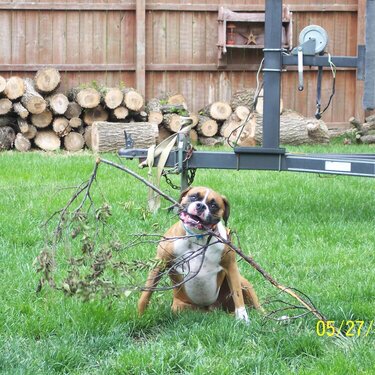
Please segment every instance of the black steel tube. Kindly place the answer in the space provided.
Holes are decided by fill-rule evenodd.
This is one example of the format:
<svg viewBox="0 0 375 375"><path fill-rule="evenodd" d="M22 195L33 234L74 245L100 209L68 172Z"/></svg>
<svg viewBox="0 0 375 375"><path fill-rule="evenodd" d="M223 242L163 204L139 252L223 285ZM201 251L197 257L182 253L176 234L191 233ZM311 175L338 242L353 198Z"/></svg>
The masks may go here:
<svg viewBox="0 0 375 375"><path fill-rule="evenodd" d="M281 54L282 40L282 0L266 0L265 13L265 37L264 60L264 91L263 124L263 147L270 148L279 148L280 132L280 102L282 58Z"/></svg>
<svg viewBox="0 0 375 375"><path fill-rule="evenodd" d="M358 57L336 56L332 56L331 60L336 65L334 66L339 67L358 68ZM309 56L305 55L303 59L304 66L314 66L329 67L330 65L328 60L328 56ZM298 57L295 55L282 55L282 65L298 65Z"/></svg>

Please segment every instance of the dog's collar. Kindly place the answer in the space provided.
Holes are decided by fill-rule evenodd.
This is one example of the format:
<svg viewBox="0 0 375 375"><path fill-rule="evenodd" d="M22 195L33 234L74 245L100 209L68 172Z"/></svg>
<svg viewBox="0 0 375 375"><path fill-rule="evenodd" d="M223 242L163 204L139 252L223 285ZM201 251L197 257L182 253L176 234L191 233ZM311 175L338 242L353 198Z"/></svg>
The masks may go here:
<svg viewBox="0 0 375 375"><path fill-rule="evenodd" d="M209 234L207 233L198 234L189 229L181 220L182 225L184 229L188 235L194 237L198 240L202 239ZM214 226L216 227L212 229L216 234L217 231L217 226Z"/></svg>

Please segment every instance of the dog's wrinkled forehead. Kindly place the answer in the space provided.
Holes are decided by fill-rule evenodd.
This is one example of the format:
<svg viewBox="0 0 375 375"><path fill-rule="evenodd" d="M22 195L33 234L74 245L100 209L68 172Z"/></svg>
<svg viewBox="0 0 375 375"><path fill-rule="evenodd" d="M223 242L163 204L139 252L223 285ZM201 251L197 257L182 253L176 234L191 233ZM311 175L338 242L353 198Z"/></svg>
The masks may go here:
<svg viewBox="0 0 375 375"><path fill-rule="evenodd" d="M224 202L222 196L218 193L211 189L204 187L195 187L188 190L185 195L182 196L181 203L184 204L195 201L199 201L203 202L203 201L207 204L213 202L214 202L219 206L224 207Z"/></svg>

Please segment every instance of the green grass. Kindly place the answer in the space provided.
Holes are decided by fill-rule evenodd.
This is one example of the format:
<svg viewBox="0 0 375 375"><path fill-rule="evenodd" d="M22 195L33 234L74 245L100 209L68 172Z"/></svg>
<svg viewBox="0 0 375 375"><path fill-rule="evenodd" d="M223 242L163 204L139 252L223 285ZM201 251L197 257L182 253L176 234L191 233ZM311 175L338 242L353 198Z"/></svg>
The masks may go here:
<svg viewBox="0 0 375 375"><path fill-rule="evenodd" d="M367 337L363 334L350 340L347 346L327 337L319 337L315 331L316 320L308 316L287 325L263 320L255 311L250 312L251 325L246 326L220 311L210 314L187 312L176 316L170 313L171 292L154 294L149 310L141 319L136 314L137 293L126 298L100 299L85 303L76 298L70 298L47 287L38 294L34 293L39 278L31 264L45 244L46 233L41 224L54 212L65 204L72 192L63 188L77 185L91 173L95 158L87 153L70 156L63 154L50 155L39 153L22 154L5 152L0 155L0 373L7 374L283 374L375 374L375 327ZM198 170L195 185L207 185L226 195L233 206L229 224L240 234L242 248L249 253L270 273L283 284L295 287L309 295L320 310L330 319L339 323L343 320L363 320L367 326L375 317L375 230L374 179L347 177L321 177L317 175L270 172L203 171ZM98 179L100 187L113 208L110 224L123 242L133 233L151 231L162 232L176 219L163 210L155 215L144 215L147 189L127 175L103 165L100 169ZM244 262L240 262L241 272L252 281L262 301L274 293L274 288ZM309 147L294 149L298 151L339 152L373 152L374 148L334 146L328 147ZM154 256L154 246L146 246L125 252L124 257L146 259ZM177 198L177 194L163 186L165 190ZM136 162L126 162L136 170Z"/></svg>

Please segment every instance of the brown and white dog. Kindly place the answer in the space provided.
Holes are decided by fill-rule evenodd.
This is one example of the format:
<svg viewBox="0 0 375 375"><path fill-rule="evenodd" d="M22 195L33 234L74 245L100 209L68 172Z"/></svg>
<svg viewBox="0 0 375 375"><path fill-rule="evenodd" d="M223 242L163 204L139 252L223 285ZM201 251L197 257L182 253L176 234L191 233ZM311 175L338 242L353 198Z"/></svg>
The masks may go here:
<svg viewBox="0 0 375 375"><path fill-rule="evenodd" d="M207 229L211 229L227 239L227 230L221 220L226 224L230 213L230 207L227 199L211 189L204 187L194 187L186 190L181 194L180 201L182 208L179 215L180 220L171 227L164 235L165 239L158 245L156 258L160 260L160 265L150 272L144 289L138 303L139 315L144 312L150 300L153 291L156 287L164 270L169 269L169 275L175 287L172 306L173 312L189 309L211 310L213 308L221 308L226 311L235 313L236 318L248 322L248 317L245 306L246 305L261 309L257 296L252 286L239 272L234 251L214 237L210 237L207 233Z"/></svg>

